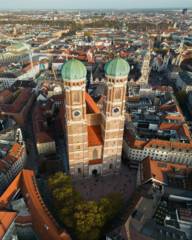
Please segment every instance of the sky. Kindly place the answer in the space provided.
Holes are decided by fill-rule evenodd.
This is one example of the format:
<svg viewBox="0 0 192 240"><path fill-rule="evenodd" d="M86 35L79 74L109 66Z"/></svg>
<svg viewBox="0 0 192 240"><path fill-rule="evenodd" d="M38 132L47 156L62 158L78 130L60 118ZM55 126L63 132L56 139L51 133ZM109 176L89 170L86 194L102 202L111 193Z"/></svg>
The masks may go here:
<svg viewBox="0 0 192 240"><path fill-rule="evenodd" d="M97 8L110 9L115 8L122 9L145 8L192 8L192 0L0 0L0 9L90 9Z"/></svg>

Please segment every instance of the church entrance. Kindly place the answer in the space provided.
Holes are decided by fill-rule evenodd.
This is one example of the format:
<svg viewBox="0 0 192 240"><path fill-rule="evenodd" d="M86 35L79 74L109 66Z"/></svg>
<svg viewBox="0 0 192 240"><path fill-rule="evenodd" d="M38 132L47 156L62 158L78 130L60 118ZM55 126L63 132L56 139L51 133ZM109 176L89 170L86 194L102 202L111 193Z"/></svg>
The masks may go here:
<svg viewBox="0 0 192 240"><path fill-rule="evenodd" d="M102 165L101 164L97 164L95 165L90 165L89 168L89 176L97 177L101 175L102 175Z"/></svg>
<svg viewBox="0 0 192 240"><path fill-rule="evenodd" d="M98 171L99 170L96 169L92 170L92 176L93 176L97 177L98 175Z"/></svg>

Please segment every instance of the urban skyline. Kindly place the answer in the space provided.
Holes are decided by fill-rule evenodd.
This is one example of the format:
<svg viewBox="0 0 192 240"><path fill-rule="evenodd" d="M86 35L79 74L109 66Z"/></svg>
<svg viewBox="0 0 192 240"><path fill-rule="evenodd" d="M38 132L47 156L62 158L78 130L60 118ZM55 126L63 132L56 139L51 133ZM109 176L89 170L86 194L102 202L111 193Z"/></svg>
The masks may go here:
<svg viewBox="0 0 192 240"><path fill-rule="evenodd" d="M142 0L140 0L136 2L132 0L124 1L126 0L115 1L117 0L109 1L110 0L105 1L99 0L95 2L91 2L87 0L76 1L76 0L69 1L59 0L55 0L54 2L50 0L44 0L39 2L38 0L33 0L26 4L26 1L22 0L9 1L5 1L3 0L1 3L0 9L9 9L13 10L26 9L144 9L173 8L173 9L180 8L192 8L192 5L190 0L183 0L185 1L177 0L171 0L167 2L166 0L162 0L158 1L158 3L151 0L146 1Z"/></svg>
<svg viewBox="0 0 192 240"><path fill-rule="evenodd" d="M54 0L31 0L28 4L23 0L5 1L1 0L0 8L7 8L11 10L0 10L0 189L0 240L141 240L192 240L192 9L189 9L189 1L167 1L161 0L157 3L130 0L106 1L97 0L92 3L87 0Z"/></svg>

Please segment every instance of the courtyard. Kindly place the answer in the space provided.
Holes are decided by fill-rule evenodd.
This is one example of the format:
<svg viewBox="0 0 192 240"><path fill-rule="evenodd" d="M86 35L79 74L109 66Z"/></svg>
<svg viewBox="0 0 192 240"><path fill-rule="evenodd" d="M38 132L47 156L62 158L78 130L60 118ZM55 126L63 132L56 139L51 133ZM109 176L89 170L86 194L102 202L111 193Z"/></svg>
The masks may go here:
<svg viewBox="0 0 192 240"><path fill-rule="evenodd" d="M132 169L130 169L126 166L122 165L120 172L118 173L105 176L97 176L88 178L80 179L74 179L73 182L74 187L76 191L78 191L85 200L94 200L98 201L101 198L111 193L121 193L125 201L129 200L129 199L135 190L136 188L136 181L137 171Z"/></svg>

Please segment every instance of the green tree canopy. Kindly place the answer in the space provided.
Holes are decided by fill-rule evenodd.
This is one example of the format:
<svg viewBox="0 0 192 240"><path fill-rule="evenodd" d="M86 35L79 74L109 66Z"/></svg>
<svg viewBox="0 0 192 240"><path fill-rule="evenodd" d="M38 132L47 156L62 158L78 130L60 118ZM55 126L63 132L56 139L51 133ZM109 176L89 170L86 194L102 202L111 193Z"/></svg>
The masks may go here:
<svg viewBox="0 0 192 240"><path fill-rule="evenodd" d="M49 178L48 181L48 185L50 188L50 189L54 190L52 189L58 188L64 186L71 186L71 180L70 176L68 176L61 172L59 172Z"/></svg>
<svg viewBox="0 0 192 240"><path fill-rule="evenodd" d="M84 201L80 203L75 207L75 212L74 216L76 229L77 233L80 237L80 239L89 239L89 236L91 232L93 232L94 229L96 229L96 232L94 232L93 237L95 236L96 237L92 239L98 239L98 234L99 236L100 232L99 230L104 226L105 222L104 211L103 213L102 209L96 202L92 201L87 201L89 202Z"/></svg>
<svg viewBox="0 0 192 240"><path fill-rule="evenodd" d="M99 202L82 200L82 199L79 193L75 191L70 177L61 172L59 172L52 176L48 180L48 185L51 192L54 204L58 217L63 224L74 232L75 232L77 239L82 240L88 239L93 240L98 240L100 237L102 231L103 233L104 226L114 218L120 211L123 205L123 200L121 194L116 193L112 193L102 198Z"/></svg>

